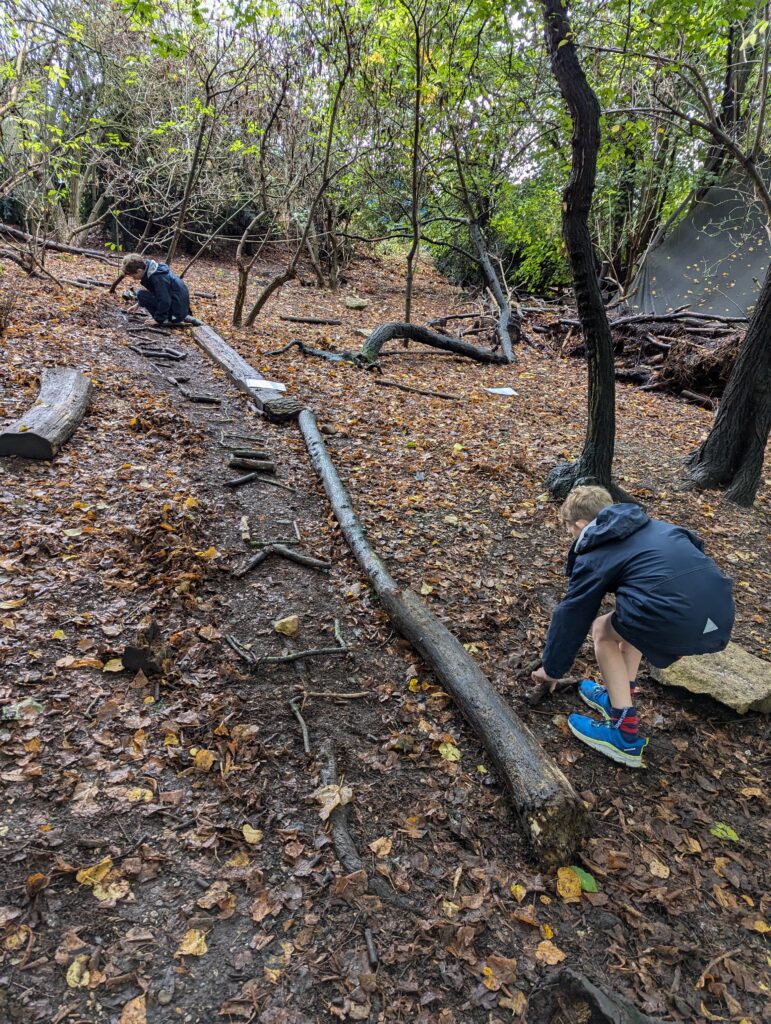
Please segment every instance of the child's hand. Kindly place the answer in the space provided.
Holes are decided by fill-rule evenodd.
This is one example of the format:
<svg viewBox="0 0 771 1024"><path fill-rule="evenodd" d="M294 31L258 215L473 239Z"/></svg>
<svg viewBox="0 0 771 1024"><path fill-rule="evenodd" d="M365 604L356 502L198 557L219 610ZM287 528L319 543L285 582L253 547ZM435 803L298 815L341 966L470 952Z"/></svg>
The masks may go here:
<svg viewBox="0 0 771 1024"><path fill-rule="evenodd" d="M532 681L538 684L549 684L549 692L552 693L555 689L559 680L554 679L547 674L542 666L535 671L531 673L531 677Z"/></svg>

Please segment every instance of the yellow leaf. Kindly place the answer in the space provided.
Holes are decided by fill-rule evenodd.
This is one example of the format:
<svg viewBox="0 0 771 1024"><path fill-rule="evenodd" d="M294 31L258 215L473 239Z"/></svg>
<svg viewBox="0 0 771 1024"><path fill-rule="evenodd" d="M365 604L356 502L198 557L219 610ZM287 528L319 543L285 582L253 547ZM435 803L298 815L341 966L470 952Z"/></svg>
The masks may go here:
<svg viewBox="0 0 771 1024"><path fill-rule="evenodd" d="M540 962L552 966L558 964L566 959L566 954L553 943L549 940L544 940L538 944L535 954L535 958Z"/></svg>
<svg viewBox="0 0 771 1024"><path fill-rule="evenodd" d="M740 790L740 795L746 798L751 798L764 799L764 793L759 787L745 787Z"/></svg>
<svg viewBox="0 0 771 1024"><path fill-rule="evenodd" d="M392 849L392 840L387 837L380 837L369 844L370 850L378 857L385 857L389 855Z"/></svg>
<svg viewBox="0 0 771 1024"><path fill-rule="evenodd" d="M449 918L455 917L461 908L458 904L448 900L442 900L442 909L445 915Z"/></svg>
<svg viewBox="0 0 771 1024"><path fill-rule="evenodd" d="M107 662L103 668L103 672L116 673L123 671L124 667L122 660L118 658L107 660Z"/></svg>
<svg viewBox="0 0 771 1024"><path fill-rule="evenodd" d="M247 867L250 863L248 855L244 851L239 850L224 863L226 867L238 868Z"/></svg>
<svg viewBox="0 0 771 1024"><path fill-rule="evenodd" d="M18 431L21 432L25 432L29 430L28 426L23 424L19 426Z"/></svg>
<svg viewBox="0 0 771 1024"><path fill-rule="evenodd" d="M128 880L118 877L112 880L108 877L106 886L100 883L96 883L93 887L93 894L97 900L101 902L108 901L116 901L126 897L131 894L130 886Z"/></svg>
<svg viewBox="0 0 771 1024"><path fill-rule="evenodd" d="M199 551L195 553L197 558L210 561L218 558L220 555L219 551L213 546L211 546L204 551Z"/></svg>
<svg viewBox="0 0 771 1024"><path fill-rule="evenodd" d="M548 940L554 938L554 933L552 927L547 923L545 923L540 925L540 930L544 938Z"/></svg>
<svg viewBox="0 0 771 1024"><path fill-rule="evenodd" d="M196 769L200 771L208 772L213 765L216 759L215 755L210 751L206 749L197 749L193 758L193 763Z"/></svg>
<svg viewBox="0 0 771 1024"><path fill-rule="evenodd" d="M649 864L649 869L652 875L658 878L665 879L669 878L670 874L670 868L656 859L652 859Z"/></svg>
<svg viewBox="0 0 771 1024"><path fill-rule="evenodd" d="M201 929L190 929L184 935L179 946L174 955L177 956L203 956L208 950L205 934Z"/></svg>
<svg viewBox="0 0 771 1024"><path fill-rule="evenodd" d="M151 802L153 798L153 794L151 790L139 787L133 787L128 790L126 795L129 802Z"/></svg>
<svg viewBox="0 0 771 1024"><path fill-rule="evenodd" d="M457 762L461 760L461 752L455 744L450 742L444 742L439 745L438 750L441 757L449 762Z"/></svg>
<svg viewBox="0 0 771 1024"><path fill-rule="evenodd" d="M100 882L105 878L112 868L112 861L109 855L97 864L87 868L80 869L76 874L76 880L80 883L85 885L92 886Z"/></svg>
<svg viewBox="0 0 771 1024"><path fill-rule="evenodd" d="M263 831L252 827L246 822L242 827L242 833L247 843L253 845L259 844L263 838Z"/></svg>
<svg viewBox="0 0 771 1024"><path fill-rule="evenodd" d="M461 453L464 449L463 445L459 443L455 443L453 446L453 454L457 455Z"/></svg>
<svg viewBox="0 0 771 1024"><path fill-rule="evenodd" d="M349 803L352 799L353 795L353 791L350 786L332 784L321 787L312 794L321 804L320 816L322 820L326 820L335 808Z"/></svg>
<svg viewBox="0 0 771 1024"><path fill-rule="evenodd" d="M87 966L89 959L89 955L84 954L76 957L70 965L67 971L66 976L67 985L71 988L87 988L90 980L90 974Z"/></svg>
<svg viewBox="0 0 771 1024"><path fill-rule="evenodd" d="M482 983L489 991L498 991L501 986L499 981L495 976L493 969L489 966L485 966L482 972L483 976Z"/></svg>
<svg viewBox="0 0 771 1024"><path fill-rule="evenodd" d="M63 640L66 638L63 629L57 629L51 634L51 638L57 640Z"/></svg>
<svg viewBox="0 0 771 1024"><path fill-rule="evenodd" d="M276 632L291 637L296 636L299 631L299 618L296 614L284 617L274 622L273 627Z"/></svg>
<svg viewBox="0 0 771 1024"><path fill-rule="evenodd" d="M23 948L29 941L32 935L32 931L29 926L22 924L17 927L8 935L3 939L3 947L10 952L14 952Z"/></svg>
<svg viewBox="0 0 771 1024"><path fill-rule="evenodd" d="M147 1024L146 1007L146 997L144 993L125 1004L121 1013L119 1024Z"/></svg>
<svg viewBox="0 0 771 1024"><path fill-rule="evenodd" d="M164 745L168 747L169 746L174 746L179 745L180 741L177 735L171 733L167 733L164 737Z"/></svg>
<svg viewBox="0 0 771 1024"><path fill-rule="evenodd" d="M26 602L27 598L19 598L21 599L8 600L0 602L0 609L5 610L11 610L21 608Z"/></svg>
<svg viewBox="0 0 771 1024"><path fill-rule="evenodd" d="M412 677L408 682L408 687L411 692L415 693L420 689L420 685L419 681L416 677Z"/></svg>
<svg viewBox="0 0 771 1024"><path fill-rule="evenodd" d="M526 1011L528 1006L528 1002L527 998L521 990L513 990L510 997L505 997L500 999L498 1004L500 1008L512 1010L512 1015L521 1017Z"/></svg>
<svg viewBox="0 0 771 1024"><path fill-rule="evenodd" d="M432 586L425 582L423 582L420 587L420 593L423 595L428 595L432 593L434 589Z"/></svg>
<svg viewBox="0 0 771 1024"><path fill-rule="evenodd" d="M278 981L282 973L280 969L264 967L264 974L267 980L272 984L276 984Z"/></svg>
<svg viewBox="0 0 771 1024"><path fill-rule="evenodd" d="M185 507L189 509L196 508L200 505L197 498L191 496L185 499L184 503Z"/></svg>
<svg viewBox="0 0 771 1024"><path fill-rule="evenodd" d="M557 892L566 903L576 902L580 902L582 890L580 878L576 872L570 867L562 867L558 869Z"/></svg>
<svg viewBox="0 0 771 1024"><path fill-rule="evenodd" d="M520 883L513 883L510 888L510 892L518 904L521 903L526 896L527 890L525 886Z"/></svg>
<svg viewBox="0 0 771 1024"><path fill-rule="evenodd" d="M771 926L766 922L762 919L757 919L751 924L751 929L762 934L767 934L765 933L771 932Z"/></svg>

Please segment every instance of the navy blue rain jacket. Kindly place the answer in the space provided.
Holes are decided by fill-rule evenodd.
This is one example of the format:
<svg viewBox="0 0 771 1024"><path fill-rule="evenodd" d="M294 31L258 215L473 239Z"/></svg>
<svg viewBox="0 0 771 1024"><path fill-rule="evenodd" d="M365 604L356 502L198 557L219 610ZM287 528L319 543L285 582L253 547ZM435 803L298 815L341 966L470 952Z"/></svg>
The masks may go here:
<svg viewBox="0 0 771 1024"><path fill-rule="evenodd" d="M607 592L616 594L616 610L612 621L615 631L644 654L654 666L665 667L681 656L712 653L726 648L734 621L732 582L703 551L701 538L682 527L649 518L638 505L622 503L605 507L571 547L566 572L570 579L566 596L553 613L542 661L545 672L554 679L567 675Z"/></svg>
<svg viewBox="0 0 771 1024"><path fill-rule="evenodd" d="M154 308L148 307L156 323L181 322L190 314L189 291L184 281L171 271L167 264L149 261L147 268L141 279L141 285L151 292L155 300Z"/></svg>

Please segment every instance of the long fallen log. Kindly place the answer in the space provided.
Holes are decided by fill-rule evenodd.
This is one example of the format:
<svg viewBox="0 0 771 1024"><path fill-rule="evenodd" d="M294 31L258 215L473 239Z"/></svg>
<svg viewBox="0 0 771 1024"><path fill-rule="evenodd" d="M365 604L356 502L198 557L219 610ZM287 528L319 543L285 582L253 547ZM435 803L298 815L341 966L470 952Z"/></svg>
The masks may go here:
<svg viewBox="0 0 771 1024"><path fill-rule="evenodd" d="M0 223L0 234L25 243L32 243L37 246L58 252L78 255L108 263L115 263L116 257L96 250L72 246L46 239L38 238L4 223Z"/></svg>
<svg viewBox="0 0 771 1024"><path fill-rule="evenodd" d="M87 407L91 389L90 380L77 369L63 368L52 368L43 370L38 398L32 407L17 421L0 433L0 456L17 456L26 458L51 460L78 426Z"/></svg>
<svg viewBox="0 0 771 1024"><path fill-rule="evenodd" d="M395 627L431 666L484 745L510 795L525 832L540 861L546 864L568 863L586 829L587 815L583 804L560 769L550 759L530 729L512 712L460 642L411 590L400 588L370 544L352 507L351 500L332 463L312 413L304 409L298 421L314 468L320 478L350 548L370 581Z"/></svg>
<svg viewBox="0 0 771 1024"><path fill-rule="evenodd" d="M203 351L218 365L222 368L233 383L252 400L259 410L263 412L268 419L274 422L284 422L296 418L302 407L296 400L272 389L250 385L249 381L258 381L263 376L252 367L210 327L202 325L192 329L191 336Z"/></svg>
<svg viewBox="0 0 771 1024"><path fill-rule="evenodd" d="M382 348L387 341L395 339L409 340L458 355L465 356L475 361L500 365L507 365L510 361L501 353L479 347L455 337L441 334L415 324L397 321L383 324L374 329L365 341L359 354L360 361L366 364L373 364L377 362Z"/></svg>

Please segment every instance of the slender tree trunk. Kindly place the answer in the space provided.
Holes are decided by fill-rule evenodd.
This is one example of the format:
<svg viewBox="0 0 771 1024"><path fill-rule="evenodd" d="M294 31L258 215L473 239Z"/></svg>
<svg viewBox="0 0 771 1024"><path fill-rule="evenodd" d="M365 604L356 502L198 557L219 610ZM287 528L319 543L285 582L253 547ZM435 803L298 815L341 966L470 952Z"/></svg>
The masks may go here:
<svg viewBox="0 0 771 1024"><path fill-rule="evenodd" d="M615 437L615 386L612 339L598 280L596 257L589 229L589 214L595 185L597 158L600 143L599 104L579 62L566 9L560 0L541 0L544 11L546 43L550 55L552 71L570 111L573 126L571 175L564 193L562 221L564 238L571 266L577 308L586 347L588 368L588 417L586 437L582 453L576 462L558 465L547 475L547 486L556 497L563 497L581 479L590 479L604 486L610 486Z"/></svg>
<svg viewBox="0 0 771 1024"><path fill-rule="evenodd" d="M423 39L421 23L411 12L413 23L415 48L414 49L415 71L412 146L411 157L411 215L412 241L407 257L405 288L405 321L410 324L411 320L414 279L414 266L419 247L421 230L419 204L420 200L420 147L421 107L423 72L423 56L422 49Z"/></svg>
<svg viewBox="0 0 771 1024"><path fill-rule="evenodd" d="M770 264L736 362L730 376L713 425L708 437L686 460L687 472L697 484L706 488L726 487L726 497L737 504L748 507L753 504L760 483L765 451L771 427L771 268Z"/></svg>
<svg viewBox="0 0 771 1024"><path fill-rule="evenodd" d="M198 175L198 165L206 129L207 115L202 114L195 146L187 179L179 214L175 226L173 235L167 253L166 260L169 264L174 258L182 231L193 187Z"/></svg>

